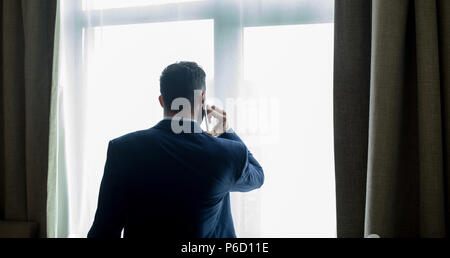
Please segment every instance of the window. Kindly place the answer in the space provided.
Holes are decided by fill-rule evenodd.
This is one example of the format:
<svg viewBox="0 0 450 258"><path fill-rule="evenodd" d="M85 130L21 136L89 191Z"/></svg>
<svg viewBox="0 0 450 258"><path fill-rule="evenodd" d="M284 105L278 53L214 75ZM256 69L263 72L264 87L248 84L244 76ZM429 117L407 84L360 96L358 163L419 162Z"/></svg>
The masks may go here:
<svg viewBox="0 0 450 258"><path fill-rule="evenodd" d="M247 219L239 219L243 224L238 228L243 236L284 237L335 237L334 173L332 85L333 57L333 23L297 25L250 27L244 29L244 83L239 95L248 99L257 98L261 101L269 97L276 101L256 104L257 113L249 115L266 121L254 121L250 127L260 129L255 132L245 134L246 130L241 134L250 150L254 151L263 164L266 179L264 187L252 194L255 198L246 194L235 194L246 199L244 204L237 208L236 215ZM243 209L254 204L254 209ZM260 224L250 228L257 220Z"/></svg>
<svg viewBox="0 0 450 258"><path fill-rule="evenodd" d="M92 223L109 140L131 131L149 128L161 119L162 111L157 102L159 94L159 75L164 67L176 61L193 60L202 65L207 74L207 96L225 102L227 98L241 98L246 104L236 106L234 126L266 170L266 182L262 189L249 193L232 193L232 208L238 237L330 237L335 236L335 221L332 112L333 0L327 0L139 0L61 0L63 46L61 50L65 61L61 80L66 140L67 174L69 207L68 236L85 236Z"/></svg>

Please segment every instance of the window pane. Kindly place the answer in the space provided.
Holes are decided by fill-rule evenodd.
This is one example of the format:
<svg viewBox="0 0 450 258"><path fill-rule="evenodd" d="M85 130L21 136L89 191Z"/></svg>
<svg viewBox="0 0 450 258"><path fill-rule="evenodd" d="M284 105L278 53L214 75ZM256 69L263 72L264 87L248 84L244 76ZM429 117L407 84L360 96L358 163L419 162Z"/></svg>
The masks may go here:
<svg viewBox="0 0 450 258"><path fill-rule="evenodd" d="M105 162L107 146L109 140L130 132L149 128L162 119L163 111L158 101L159 91L159 77L163 69L168 65L177 61L187 60L196 62L203 67L207 75L207 83L212 82L213 70L213 20L208 20L194 21L159 23L132 25L111 26L95 28L86 40L88 63L88 77L86 97L86 135L84 144L86 152L85 168L88 175L96 175L89 181L88 198L90 202L89 219L85 220L87 229L92 221L96 206L97 196Z"/></svg>
<svg viewBox="0 0 450 258"><path fill-rule="evenodd" d="M173 3L191 2L198 1L207 1L205 0L84 0L83 3L84 7L89 6L90 9L103 9L114 8L135 7L140 6L157 5Z"/></svg>
<svg viewBox="0 0 450 258"><path fill-rule="evenodd" d="M262 105L257 108L260 119L266 119L272 124L280 124L275 138L270 141L261 141L265 136L256 122L251 124L251 128L258 128L256 132L249 132L241 134L248 146L261 162L266 174L264 186L253 195L234 194L234 198L238 200L235 217L236 223L241 225L241 236L282 237L332 237L336 236L334 175L332 83L333 67L333 24L308 24L289 26L255 27L244 28L244 88L240 90L240 97L268 97L278 103L279 109L275 116L267 117L271 109L266 109L267 113L261 113ZM251 223L259 223L253 227L259 231L252 231Z"/></svg>

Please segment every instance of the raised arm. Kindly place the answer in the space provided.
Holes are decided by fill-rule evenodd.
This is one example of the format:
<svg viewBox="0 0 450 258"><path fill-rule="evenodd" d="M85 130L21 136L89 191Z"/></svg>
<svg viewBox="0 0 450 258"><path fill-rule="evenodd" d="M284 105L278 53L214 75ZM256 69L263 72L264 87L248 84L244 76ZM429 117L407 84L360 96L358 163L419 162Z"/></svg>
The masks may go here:
<svg viewBox="0 0 450 258"><path fill-rule="evenodd" d="M238 142L240 143L238 149L239 149L235 154L237 155L235 159L239 164L236 165L236 173L237 175L234 183L231 188L231 191L247 192L261 187L264 182L264 173L262 168L255 158L253 156L244 143L236 133L228 127L226 112L213 105L212 107L207 106L207 117L208 121L211 121L211 117L215 117L218 121L218 122L209 133L214 136Z"/></svg>
<svg viewBox="0 0 450 258"><path fill-rule="evenodd" d="M240 163L237 167L237 177L234 185L232 185L231 191L246 192L259 188L263 185L264 181L264 173L262 168L258 162L247 148L243 142L237 134L232 131L228 130L228 132L222 134L217 137L231 140L236 141L241 143L240 159Z"/></svg>

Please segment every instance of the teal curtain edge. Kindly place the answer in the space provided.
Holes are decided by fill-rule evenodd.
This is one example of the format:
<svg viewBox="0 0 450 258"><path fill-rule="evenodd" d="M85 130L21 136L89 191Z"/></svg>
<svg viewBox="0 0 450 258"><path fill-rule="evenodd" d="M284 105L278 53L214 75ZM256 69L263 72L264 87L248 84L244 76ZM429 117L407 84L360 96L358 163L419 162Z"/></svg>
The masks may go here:
<svg viewBox="0 0 450 258"><path fill-rule="evenodd" d="M61 238L68 237L69 221L68 202L66 169L64 124L63 115L62 88L60 84L60 78L59 74L60 68L59 58L60 54L60 1L57 1L57 12L55 26L55 30L52 83L49 134L48 176L47 185L47 238Z"/></svg>

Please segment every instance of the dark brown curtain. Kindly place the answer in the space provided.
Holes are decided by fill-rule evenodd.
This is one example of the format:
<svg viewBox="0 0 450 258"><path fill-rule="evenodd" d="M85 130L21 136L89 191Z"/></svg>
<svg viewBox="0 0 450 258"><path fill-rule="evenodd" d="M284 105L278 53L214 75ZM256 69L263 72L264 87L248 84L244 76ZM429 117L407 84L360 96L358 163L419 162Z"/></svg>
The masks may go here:
<svg viewBox="0 0 450 258"><path fill-rule="evenodd" d="M376 233L382 237L444 237L450 234L449 192L450 102L450 0L335 0L335 60L334 83L334 108L337 215L338 237L361 237Z"/></svg>
<svg viewBox="0 0 450 258"><path fill-rule="evenodd" d="M52 75L53 49L56 9L56 0L41 1L31 0L2 0L0 7L1 21L1 45L0 58L1 62L0 111L1 124L0 129L0 236L7 236L29 237L33 236L46 237L46 209L47 177L49 121Z"/></svg>

